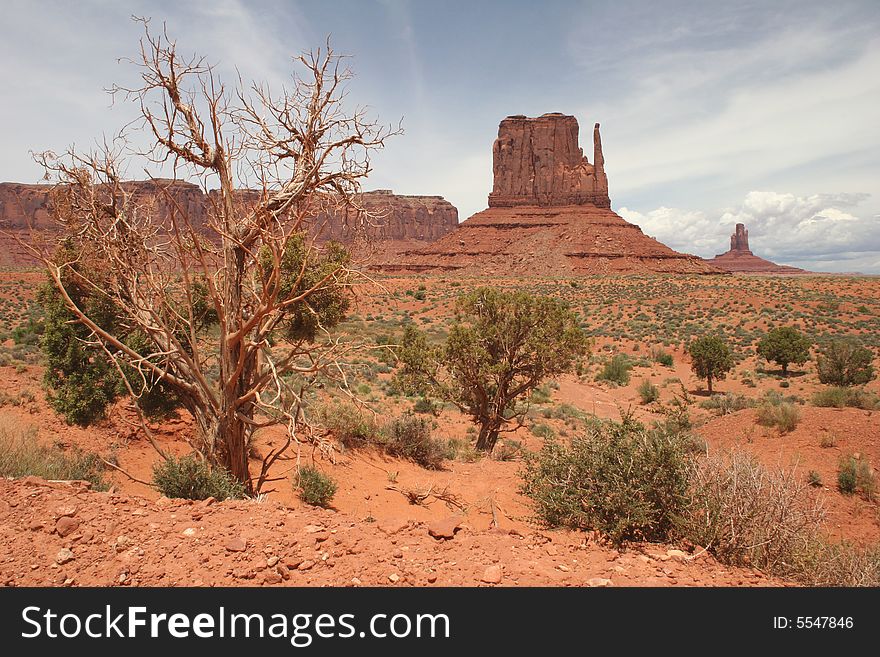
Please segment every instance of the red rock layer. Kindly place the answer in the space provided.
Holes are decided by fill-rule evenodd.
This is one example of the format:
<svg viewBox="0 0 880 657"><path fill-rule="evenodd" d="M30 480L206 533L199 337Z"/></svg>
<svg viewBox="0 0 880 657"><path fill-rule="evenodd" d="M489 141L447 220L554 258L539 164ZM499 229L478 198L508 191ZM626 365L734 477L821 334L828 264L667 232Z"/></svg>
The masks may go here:
<svg viewBox="0 0 880 657"><path fill-rule="evenodd" d="M456 231L424 247L399 254L394 262L380 266L383 271L456 271L468 274L562 276L625 273L716 274L723 273L699 257L680 253L643 234L639 227L626 221L611 210L588 205L554 207L489 208L464 221Z"/></svg>
<svg viewBox="0 0 880 657"><path fill-rule="evenodd" d="M361 202L371 215L368 220L361 220L344 212L324 212L314 219L312 225L321 238L352 241L356 238L378 242L398 242L409 245L432 241L454 230L458 223L458 212L454 206L440 196L398 196L387 190L378 190L361 194ZM25 237L31 229L38 231L52 230L56 227L49 210L49 197L50 185L29 185L17 183L0 183L0 229ZM186 213L195 227L204 227L216 193L204 194L197 185L179 181L159 180L154 181L134 181L127 184L139 200L153 200L158 215L167 216L174 207ZM25 248L8 235L0 235L0 266L33 264ZM242 189L240 193L244 200L257 193Z"/></svg>

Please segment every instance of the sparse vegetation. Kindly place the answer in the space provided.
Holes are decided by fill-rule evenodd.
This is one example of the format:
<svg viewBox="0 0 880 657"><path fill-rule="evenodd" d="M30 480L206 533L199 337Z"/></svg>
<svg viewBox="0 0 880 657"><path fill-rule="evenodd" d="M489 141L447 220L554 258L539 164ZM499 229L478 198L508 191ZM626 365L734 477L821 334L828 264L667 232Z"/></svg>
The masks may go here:
<svg viewBox="0 0 880 657"><path fill-rule="evenodd" d="M405 414L391 422L385 429L386 442L385 449L389 454L411 460L427 469L436 470L442 469L443 461L446 451L442 443L431 435L432 428L430 419L419 417L409 414Z"/></svg>
<svg viewBox="0 0 880 657"><path fill-rule="evenodd" d="M834 386L845 387L865 384L874 379L876 375L873 365L873 353L853 339L846 340L833 340L820 354L817 361L818 375L821 383Z"/></svg>
<svg viewBox="0 0 880 657"><path fill-rule="evenodd" d="M325 508L329 507L337 490L337 484L331 477L312 466L300 466L297 470L295 476L295 487L299 489L300 499L307 504Z"/></svg>
<svg viewBox="0 0 880 657"><path fill-rule="evenodd" d="M49 480L81 480L91 482L93 490L105 490L107 485L104 479L105 466L97 454L83 451L77 448L66 450L53 446L42 445L37 438L36 428L17 428L4 426L0 428L0 476L16 478L27 476L34 476Z"/></svg>
<svg viewBox="0 0 880 657"><path fill-rule="evenodd" d="M849 495L858 494L868 500L874 500L876 496L876 481L873 469L868 461L859 455L851 454L841 459L838 471L838 489L843 493Z"/></svg>
<svg viewBox="0 0 880 657"><path fill-rule="evenodd" d="M527 457L523 475L522 492L533 500L537 517L548 526L599 531L616 545L631 540L663 541L670 538L676 517L685 507L689 453L681 436L660 430L649 430L629 417L621 423L605 422L596 424L585 433L575 436L568 445L548 440L538 454Z"/></svg>
<svg viewBox="0 0 880 657"><path fill-rule="evenodd" d="M639 395L643 404L648 404L658 400L660 395L659 388L647 379L643 379L637 389Z"/></svg>
<svg viewBox="0 0 880 657"><path fill-rule="evenodd" d="M820 407L833 407L837 408L852 407L867 410L873 410L880 409L880 399L875 393L859 388L834 386L816 392L812 398L813 405Z"/></svg>
<svg viewBox="0 0 880 657"><path fill-rule="evenodd" d="M153 467L152 483L165 497L195 500L202 500L212 497L219 501L227 499L236 499L245 497L245 490L242 484L234 479L227 471L217 467L213 467L194 453L180 457L170 456Z"/></svg>
<svg viewBox="0 0 880 657"><path fill-rule="evenodd" d="M764 403L757 409L757 422L763 426L770 427L776 427L782 433L787 433L793 431L801 419L800 409L796 405L789 402L783 402L778 404Z"/></svg>
<svg viewBox="0 0 880 657"><path fill-rule="evenodd" d="M624 354L615 354L605 365L597 376L597 380L608 381L621 385L627 385L630 380L630 371L633 366L629 358Z"/></svg>

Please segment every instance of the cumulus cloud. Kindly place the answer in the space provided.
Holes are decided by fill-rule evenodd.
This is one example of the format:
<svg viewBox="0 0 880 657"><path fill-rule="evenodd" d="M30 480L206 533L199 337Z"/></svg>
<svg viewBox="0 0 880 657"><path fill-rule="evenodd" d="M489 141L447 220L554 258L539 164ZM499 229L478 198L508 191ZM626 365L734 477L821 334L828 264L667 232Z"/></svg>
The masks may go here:
<svg viewBox="0 0 880 657"><path fill-rule="evenodd" d="M806 196L770 191L750 191L740 204L713 213L668 207L661 207L645 212L624 207L619 209L621 216L641 227L645 233L678 250L709 257L727 250L729 237L738 222L745 224L749 231L751 248L756 254L778 262L823 271L861 271L867 273L880 273L880 215L865 214L859 207L870 195L863 193L815 194Z"/></svg>

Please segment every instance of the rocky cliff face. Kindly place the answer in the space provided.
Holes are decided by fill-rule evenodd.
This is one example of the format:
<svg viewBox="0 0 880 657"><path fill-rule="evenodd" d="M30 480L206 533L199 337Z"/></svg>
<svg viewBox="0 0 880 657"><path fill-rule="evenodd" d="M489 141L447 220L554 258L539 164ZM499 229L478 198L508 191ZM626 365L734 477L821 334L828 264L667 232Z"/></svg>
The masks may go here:
<svg viewBox="0 0 880 657"><path fill-rule="evenodd" d="M499 125L498 136L493 146L493 162L494 184L488 201L489 207L591 205L604 208L611 208L598 123L594 129L594 163L590 163L578 144L579 127L575 117L551 112L535 118L518 115L505 118Z"/></svg>
<svg viewBox="0 0 880 657"><path fill-rule="evenodd" d="M805 270L785 265L780 265L754 255L749 246L749 234L744 224L738 223L735 227L735 231L730 238L730 251L716 256L706 261L713 265L728 272L735 273L778 274L787 274L791 275L811 273Z"/></svg>
<svg viewBox="0 0 880 657"><path fill-rule="evenodd" d="M422 242L430 242L454 230L458 224L458 210L441 196L397 196L387 189L363 193L359 200L371 215L365 220L358 217L354 212L322 211L312 222L313 229L320 239L335 239L343 241L362 239L384 243L394 241L407 242L410 249ZM216 197L214 192L205 193L196 185L181 181L157 180L153 181L134 181L125 184L138 200L155 202L155 212L161 217L167 217L174 210L185 212L196 229L204 227ZM0 229L22 233L34 229L41 231L57 229L50 215L50 185L29 185L18 183L0 183ZM25 250L11 238L0 235L0 266L27 264L29 260ZM239 194L244 205L257 193L243 189Z"/></svg>
<svg viewBox="0 0 880 657"><path fill-rule="evenodd" d="M519 116L508 117L501 122L493 150L494 182L488 208L465 221L453 232L428 245L402 252L376 267L386 271L460 271L467 274L563 276L614 273L723 273L696 256L679 253L643 234L639 227L626 221L611 210L601 142L597 123L593 135L593 164L587 160L578 144L578 125L576 117L553 113L534 118Z"/></svg>

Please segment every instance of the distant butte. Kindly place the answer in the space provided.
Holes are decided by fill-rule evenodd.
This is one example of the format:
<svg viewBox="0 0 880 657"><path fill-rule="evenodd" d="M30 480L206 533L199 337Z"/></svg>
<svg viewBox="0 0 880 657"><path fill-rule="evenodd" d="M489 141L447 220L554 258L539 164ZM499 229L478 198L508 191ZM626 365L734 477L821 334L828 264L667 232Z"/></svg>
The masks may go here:
<svg viewBox="0 0 880 657"><path fill-rule="evenodd" d="M805 270L785 265L779 265L754 255L749 246L749 234L744 224L738 223L730 239L730 250L706 261L711 264L730 273L759 273L797 275L811 273Z"/></svg>
<svg viewBox="0 0 880 657"><path fill-rule="evenodd" d="M593 162L588 160L578 142L579 127L576 117L550 112L534 119L520 115L508 117L501 121L493 148L493 187L488 199L488 207L460 224L456 230L428 245L400 253L395 260L379 266L381 270L406 272L456 271L468 274L561 276L618 273L663 273L714 274L725 273L696 256L679 253L643 234L639 227L628 222L611 210L599 125L593 129Z"/></svg>

